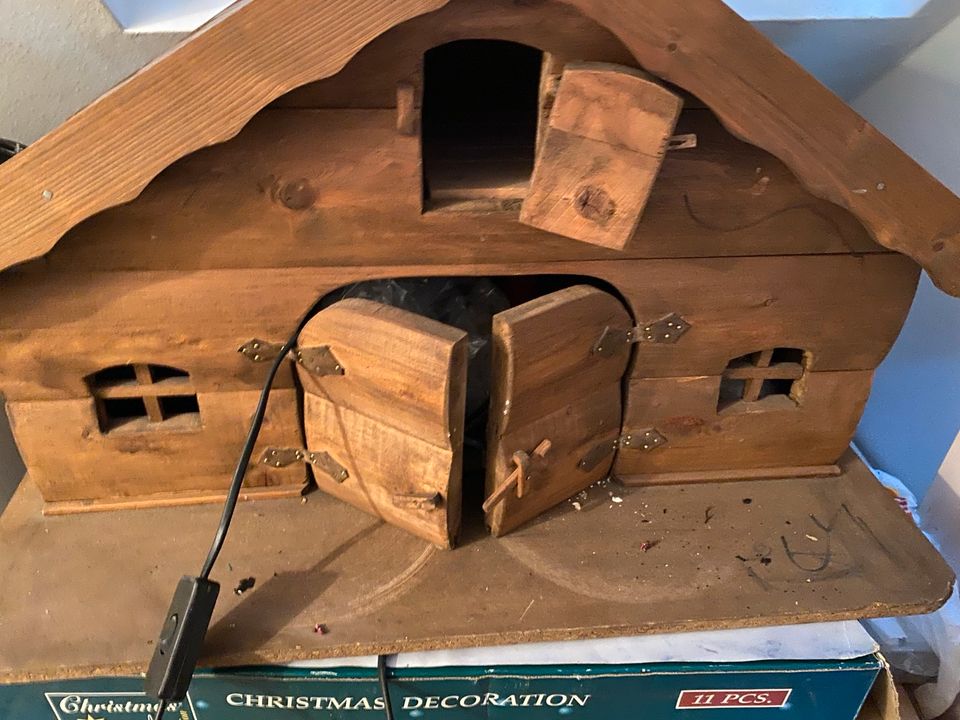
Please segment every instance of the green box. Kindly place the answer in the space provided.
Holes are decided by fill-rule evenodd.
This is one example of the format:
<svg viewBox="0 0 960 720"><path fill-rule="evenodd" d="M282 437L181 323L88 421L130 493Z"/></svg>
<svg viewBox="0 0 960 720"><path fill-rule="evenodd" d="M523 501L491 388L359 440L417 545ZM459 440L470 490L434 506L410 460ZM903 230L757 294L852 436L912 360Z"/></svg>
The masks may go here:
<svg viewBox="0 0 960 720"><path fill-rule="evenodd" d="M731 663L661 663L626 665L545 665L478 667L408 668L392 670L390 688L396 717L417 720L503 719L658 720L716 714L719 719L854 720L884 664L877 654L852 659L828 661L774 661ZM276 666L199 672L185 703L168 709L167 717L182 720L292 720L302 718L382 718L384 713L375 670L368 668L305 668ZM142 678L101 678L0 686L0 717L4 720L144 720L157 710L155 703L142 695Z"/></svg>

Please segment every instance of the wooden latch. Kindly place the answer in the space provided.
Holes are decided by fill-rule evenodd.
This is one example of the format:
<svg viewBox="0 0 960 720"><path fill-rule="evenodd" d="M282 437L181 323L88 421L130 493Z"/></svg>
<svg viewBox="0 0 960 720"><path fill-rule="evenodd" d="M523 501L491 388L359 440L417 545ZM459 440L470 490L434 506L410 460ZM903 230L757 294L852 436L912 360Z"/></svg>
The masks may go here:
<svg viewBox="0 0 960 720"><path fill-rule="evenodd" d="M593 353L606 357L616 355L625 347L637 343L671 344L675 343L691 328L691 324L677 313L672 313L659 319L640 326L628 329L622 329L606 327L593 348Z"/></svg>
<svg viewBox="0 0 960 720"><path fill-rule="evenodd" d="M320 451L312 451L294 448L267 448L261 456L260 463L276 468L283 468L298 462L305 462L321 470L335 481L341 484L350 477L346 468L336 461L329 453Z"/></svg>
<svg viewBox="0 0 960 720"><path fill-rule="evenodd" d="M666 146L667 151L683 150L696 148L698 144L698 136L694 133L686 133L682 134L675 134L668 139Z"/></svg>
<svg viewBox="0 0 960 720"><path fill-rule="evenodd" d="M440 493L436 492L428 493L395 493L392 497L392 502L395 507L406 509L414 509L431 511L435 510L441 505L442 497Z"/></svg>
<svg viewBox="0 0 960 720"><path fill-rule="evenodd" d="M601 461L617 450L628 448L649 452L667 444L667 438L655 428L647 428L639 431L621 435L612 442L601 443L588 452L578 463L578 468L585 472L589 472L598 466Z"/></svg>
<svg viewBox="0 0 960 720"><path fill-rule="evenodd" d="M538 444L531 454L521 451L514 452L512 458L515 468L502 484L487 498L482 507L485 514L506 498L510 491L516 487L517 498L521 498L525 495L528 483L531 479L532 460L545 458L552 446L551 440L545 439Z"/></svg>
<svg viewBox="0 0 960 720"><path fill-rule="evenodd" d="M344 375L344 368L333 354L329 346L319 346L317 347L296 348L293 352L293 358L310 374L319 376ZM237 351L253 362L257 363L270 362L274 360L283 348L282 344L262 340L257 337L239 347Z"/></svg>

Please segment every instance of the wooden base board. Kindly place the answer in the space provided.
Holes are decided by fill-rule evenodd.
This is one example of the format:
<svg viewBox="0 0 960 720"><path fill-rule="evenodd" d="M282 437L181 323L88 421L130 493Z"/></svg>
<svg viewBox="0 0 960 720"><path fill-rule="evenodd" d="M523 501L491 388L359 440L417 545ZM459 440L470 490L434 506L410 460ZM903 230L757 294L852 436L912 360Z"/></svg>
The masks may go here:
<svg viewBox="0 0 960 720"><path fill-rule="evenodd" d="M788 478L835 477L843 473L838 465L824 465L822 466L767 468L740 470L725 470L645 474L618 475L617 478L621 484L627 487L639 487L655 485L713 483L751 480L776 479Z"/></svg>
<svg viewBox="0 0 960 720"><path fill-rule="evenodd" d="M208 504L222 504L226 497L226 491L212 491L194 492L185 491L181 492L159 493L153 495L124 498L110 498L87 500L65 501L45 503L42 510L43 515L52 517L66 515L124 510L133 510L170 507L183 507ZM240 501L249 501L298 497L302 496L307 486L305 482L295 485L247 488L241 492Z"/></svg>
<svg viewBox="0 0 960 720"><path fill-rule="evenodd" d="M847 454L836 478L791 478L733 483L623 488L610 483L594 486L574 502L565 503L505 537L494 539L483 528L479 506L466 514L459 548L446 552L323 494L240 507L213 578L224 586L202 658L203 666L231 666L402 651L824 621L930 612L950 596L954 574L886 491L854 456ZM197 569L215 529L220 509L213 506L155 509L140 512L43 517L37 488L25 481L0 520L0 683L105 675L134 675L144 671L177 580ZM255 578L255 586L239 596L232 590L245 578ZM313 631L318 622L329 629L324 635Z"/></svg>

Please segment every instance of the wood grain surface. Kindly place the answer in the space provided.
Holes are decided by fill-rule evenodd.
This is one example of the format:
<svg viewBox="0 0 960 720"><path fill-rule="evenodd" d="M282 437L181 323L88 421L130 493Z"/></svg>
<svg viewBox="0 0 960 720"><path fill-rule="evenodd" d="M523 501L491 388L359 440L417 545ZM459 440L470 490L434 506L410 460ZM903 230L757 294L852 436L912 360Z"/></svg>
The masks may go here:
<svg viewBox="0 0 960 720"><path fill-rule="evenodd" d="M622 249L632 238L656 181L682 107L681 98L632 68L602 63L569 63L563 71L546 127L539 142L534 170L520 216L520 222L560 235L604 247Z"/></svg>
<svg viewBox="0 0 960 720"><path fill-rule="evenodd" d="M248 0L232 7L198 34L109 93L0 168L0 268L45 254L67 230L94 213L132 198L160 171L189 152L230 138L264 105L294 87L336 73L365 43L406 20L444 5L443 0L311 0ZM643 68L701 98L736 134L781 158L813 193L853 211L880 244L913 257L946 291L960 294L960 200L718 0L643 0L641 13L635 0L567 0L570 4L615 33Z"/></svg>
<svg viewBox="0 0 960 720"><path fill-rule="evenodd" d="M319 312L300 335L299 347L327 346L343 369L343 375L316 376L300 364L297 371L304 390L303 422L308 451L328 453L350 473L346 479L335 479L316 467L312 473L320 489L444 548L452 547L461 523L461 475L467 369L467 333L404 310L367 300L354 298L343 300ZM437 499L420 507L403 498Z"/></svg>
<svg viewBox="0 0 960 720"><path fill-rule="evenodd" d="M512 493L489 511L486 520L494 535L503 535L607 475L614 458L613 443L620 433L622 382L629 356L599 357L591 352L606 326L629 326L630 317L620 300L593 287L580 285L547 295L496 315L493 321L493 364L485 495L490 497L513 471L512 457L517 450L531 454L544 439L552 443L548 454L539 462L533 463L523 498ZM580 460L603 442L609 444L612 450L587 470L578 467Z"/></svg>
<svg viewBox="0 0 960 720"><path fill-rule="evenodd" d="M410 277L505 276L547 274L594 278L615 286L636 321L645 323L676 311L694 326L674 345L646 345L633 364L633 377L719 376L733 358L770 347L798 347L813 354L812 369L819 371L875 369L895 340L912 301L919 270L909 259L887 252L857 257L841 255L583 262L428 265L149 272L53 273L45 294L36 298L32 273L8 272L0 298L0 317L16 317L17 326L0 328L0 387L10 400L84 398L90 394L83 378L103 368L132 361L160 363L186 369L197 391L258 389L262 384L267 365L251 363L236 348L255 337L280 342L288 336L300 313L325 293L364 279Z"/></svg>

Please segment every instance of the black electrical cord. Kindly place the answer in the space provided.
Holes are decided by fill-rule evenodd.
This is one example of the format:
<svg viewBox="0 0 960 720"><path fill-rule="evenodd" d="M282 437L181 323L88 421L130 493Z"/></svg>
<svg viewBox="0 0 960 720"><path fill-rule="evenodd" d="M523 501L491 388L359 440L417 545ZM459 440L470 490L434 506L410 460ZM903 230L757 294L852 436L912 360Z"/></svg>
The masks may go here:
<svg viewBox="0 0 960 720"><path fill-rule="evenodd" d="M223 509L218 529L199 576L203 580L208 579L222 548L233 517L250 460L263 423L270 393L276 376L286 357L295 346L299 336L310 319L320 310L323 301L321 297L300 317L295 330L280 350L271 366L264 384L232 481Z"/></svg>
<svg viewBox="0 0 960 720"><path fill-rule="evenodd" d="M380 689L384 704L385 715L387 720L394 720L394 715L389 690L389 681L387 665L387 655L379 655L378 658L377 666Z"/></svg>
<svg viewBox="0 0 960 720"><path fill-rule="evenodd" d="M166 701L161 700L154 718L154 720L162 720L166 710Z"/></svg>

